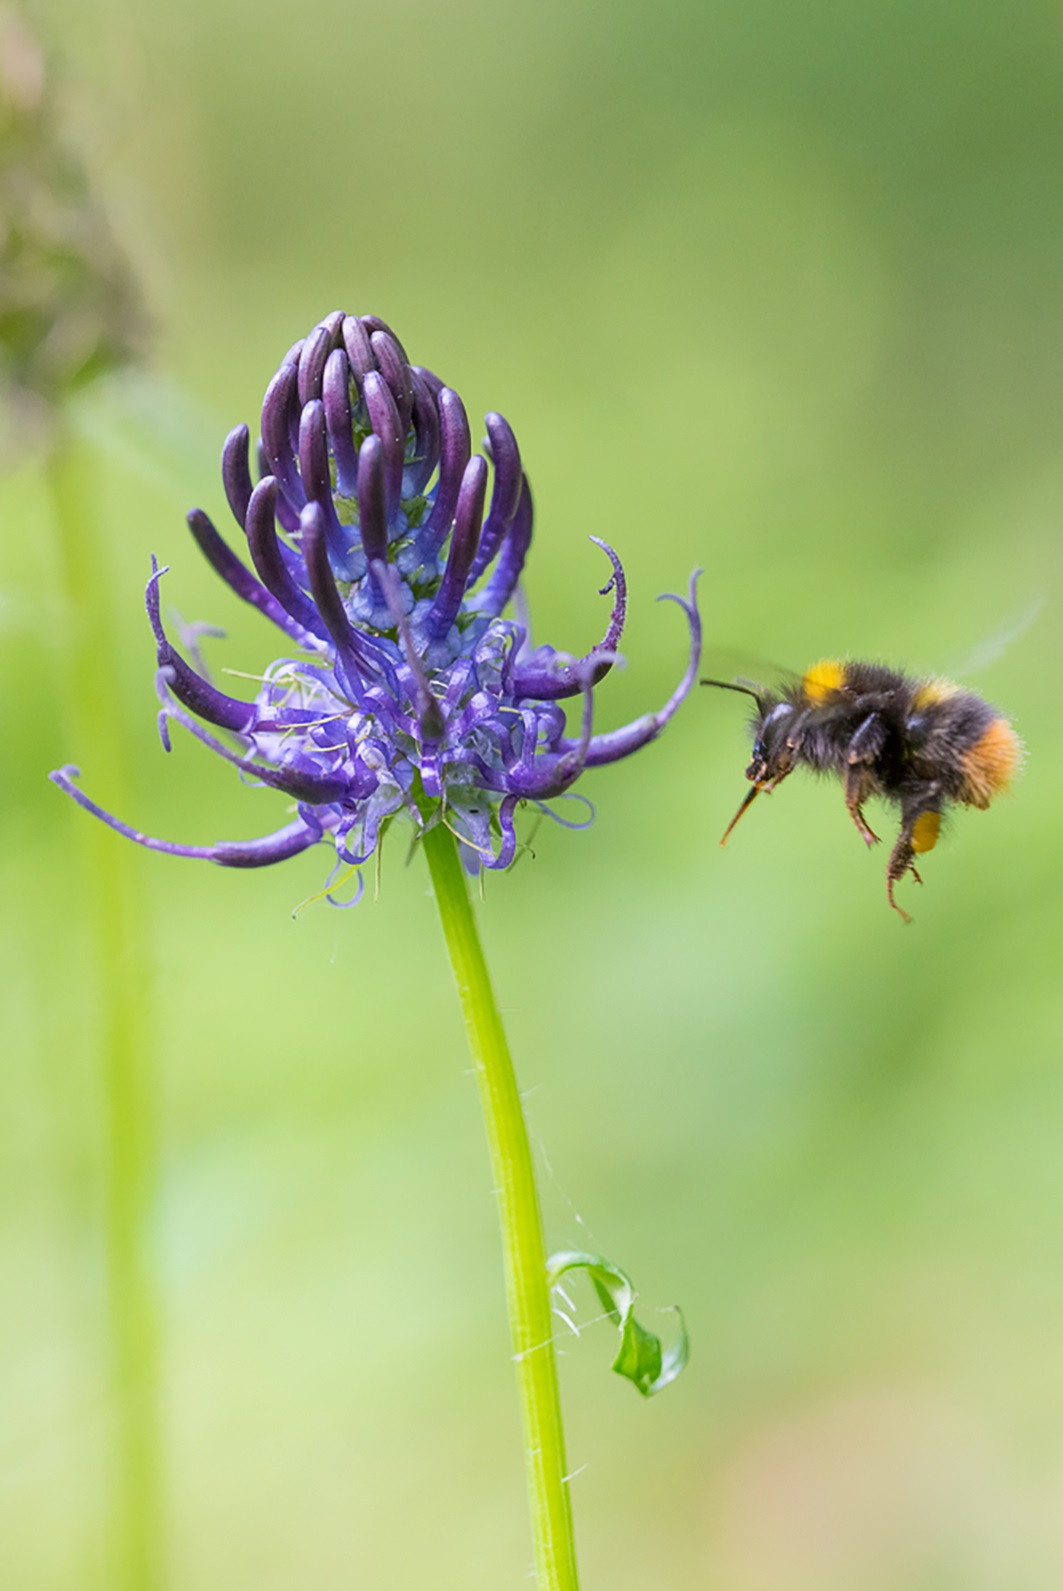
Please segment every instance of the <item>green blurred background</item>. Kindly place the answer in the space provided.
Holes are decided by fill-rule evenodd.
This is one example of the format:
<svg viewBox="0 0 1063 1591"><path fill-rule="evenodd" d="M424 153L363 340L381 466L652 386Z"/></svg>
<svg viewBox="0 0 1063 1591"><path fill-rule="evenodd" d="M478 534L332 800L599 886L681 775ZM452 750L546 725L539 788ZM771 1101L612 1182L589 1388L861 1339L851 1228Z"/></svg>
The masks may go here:
<svg viewBox="0 0 1063 1591"><path fill-rule="evenodd" d="M717 1587L725 1591L1046 1591L1063 1583L1063 1079L1058 1034L1060 903L1059 659L1063 28L1055 5L659 0L654 4L184 0L48 0L29 10L64 79L69 126L142 273L155 325L151 378L84 396L85 494L111 594L122 680L112 711L133 770L130 821L191 842L265 832L284 802L247 788L187 738L160 752L142 594L151 551L171 566L166 601L230 632L206 644L213 666L258 670L277 643L202 564L181 519L193 502L225 519L216 455L228 427L255 418L264 385L289 344L332 308L377 312L481 414L497 406L514 424L536 493L538 528L527 582L538 638L581 651L601 633L601 534L623 555L632 588L626 666L598 692L603 726L663 701L685 659L682 617L653 600L700 564L709 669L736 650L792 667L846 652L962 675L1014 717L1030 751L1022 783L988 814L962 813L903 900L918 920L907 931L885 905L882 855L865 855L836 790L797 780L750 815L725 853L716 842L743 792L743 704L713 692L695 696L657 746L581 782L599 814L586 835L546 826L513 875L488 879L481 921L538 1142L550 1245L594 1247L632 1271L649 1324L658 1305L683 1303L694 1345L685 1378L649 1405L609 1372L609 1326L561 1344L575 1511L586 1588ZM149 918L160 1179L152 1223L160 1290L169 1583L174 1591L422 1586L477 1591L525 1585L530 1555L494 1212L477 1101L422 863L394 837L378 903L289 914L324 878L323 851L250 875L134 853ZM103 1426L102 1090L78 813L43 778L70 759L104 802L115 789L104 748L73 744L50 507L33 452L0 485L4 740L2 867L5 1061L0 1076L0 1582L16 1591L100 1586Z"/></svg>

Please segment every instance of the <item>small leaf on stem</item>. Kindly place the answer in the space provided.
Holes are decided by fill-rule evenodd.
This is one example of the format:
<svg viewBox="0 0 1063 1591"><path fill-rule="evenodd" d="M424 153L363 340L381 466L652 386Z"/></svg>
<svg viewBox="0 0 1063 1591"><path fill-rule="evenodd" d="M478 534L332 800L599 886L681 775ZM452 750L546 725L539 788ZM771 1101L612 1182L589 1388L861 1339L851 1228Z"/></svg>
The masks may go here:
<svg viewBox="0 0 1063 1591"><path fill-rule="evenodd" d="M678 1334L675 1342L666 1350L658 1337L645 1329L634 1317L635 1289L627 1274L603 1257L576 1251L562 1251L551 1256L547 1263L548 1284L554 1289L565 1274L574 1270L585 1270L608 1316L619 1329L620 1343L612 1367L613 1371L629 1380L644 1397L653 1396L678 1377L689 1360L689 1341L682 1313L677 1306L672 1306L678 1320Z"/></svg>

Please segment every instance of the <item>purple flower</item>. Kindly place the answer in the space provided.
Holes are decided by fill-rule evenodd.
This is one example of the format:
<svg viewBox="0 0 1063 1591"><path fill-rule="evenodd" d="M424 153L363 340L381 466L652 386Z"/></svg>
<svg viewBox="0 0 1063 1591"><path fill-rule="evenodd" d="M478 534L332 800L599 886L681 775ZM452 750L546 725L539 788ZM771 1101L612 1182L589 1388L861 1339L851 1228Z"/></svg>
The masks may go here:
<svg viewBox="0 0 1063 1591"><path fill-rule="evenodd" d="M203 554L234 591L273 622L289 642L289 654L270 665L252 702L222 693L176 649L163 627L155 561L145 601L156 643L160 733L168 750L171 718L250 777L291 797L294 814L286 826L263 838L198 847L151 838L100 809L74 782L78 770L67 767L50 777L85 808L148 849L245 868L273 863L329 838L341 865L357 868L371 856L388 821L405 810L418 827L442 819L460 836L467 857L493 869L507 867L516 853L515 813L520 803L542 804L570 790L584 768L617 761L656 738L686 697L697 674L701 632L692 576L688 598L673 596L687 617L690 639L687 669L662 708L610 733L593 734L593 691L616 659L627 606L624 570L612 547L593 536L611 562L612 613L603 640L581 659L531 645L525 624L501 615L514 598L532 537L532 501L515 436L500 414L486 415L486 455L473 453L462 399L428 370L410 364L398 340L381 319L336 312L290 350L267 389L262 412L257 484L252 483L246 425L232 431L223 449L222 474L230 507L246 538L253 573L199 509L187 519ZM582 697L578 731L568 733L561 700Z"/></svg>

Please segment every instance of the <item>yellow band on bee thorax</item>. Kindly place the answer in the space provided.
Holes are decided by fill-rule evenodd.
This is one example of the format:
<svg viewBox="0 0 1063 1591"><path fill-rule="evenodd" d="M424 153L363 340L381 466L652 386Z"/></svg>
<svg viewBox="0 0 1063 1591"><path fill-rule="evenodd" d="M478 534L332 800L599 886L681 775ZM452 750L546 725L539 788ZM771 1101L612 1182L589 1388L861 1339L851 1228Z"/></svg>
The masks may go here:
<svg viewBox="0 0 1063 1591"><path fill-rule="evenodd" d="M845 683L845 664L839 660L824 659L813 665L803 676L802 687L806 700L815 705L822 704L833 694L841 690Z"/></svg>

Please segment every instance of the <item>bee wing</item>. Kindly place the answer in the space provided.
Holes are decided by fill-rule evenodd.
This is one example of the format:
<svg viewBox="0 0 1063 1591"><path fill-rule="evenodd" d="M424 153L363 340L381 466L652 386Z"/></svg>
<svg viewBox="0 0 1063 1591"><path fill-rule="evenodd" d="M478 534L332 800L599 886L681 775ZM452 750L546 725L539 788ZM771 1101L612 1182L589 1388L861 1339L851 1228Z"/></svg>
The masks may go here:
<svg viewBox="0 0 1063 1591"><path fill-rule="evenodd" d="M705 671L700 683L747 694L761 705L765 700L784 694L793 694L799 686L801 677L796 671L787 669L741 649L713 647L705 650L702 656L702 666Z"/></svg>
<svg viewBox="0 0 1063 1591"><path fill-rule="evenodd" d="M998 661L1013 643L1021 637L1036 621L1045 605L1045 594L1041 593L1028 603L994 633L972 648L966 658L946 670L948 675L961 679L980 673Z"/></svg>
<svg viewBox="0 0 1063 1591"><path fill-rule="evenodd" d="M702 671L720 680L748 686L762 692L781 682L797 681L800 677L799 673L781 666L775 661L745 649L715 645L703 647L701 663Z"/></svg>

